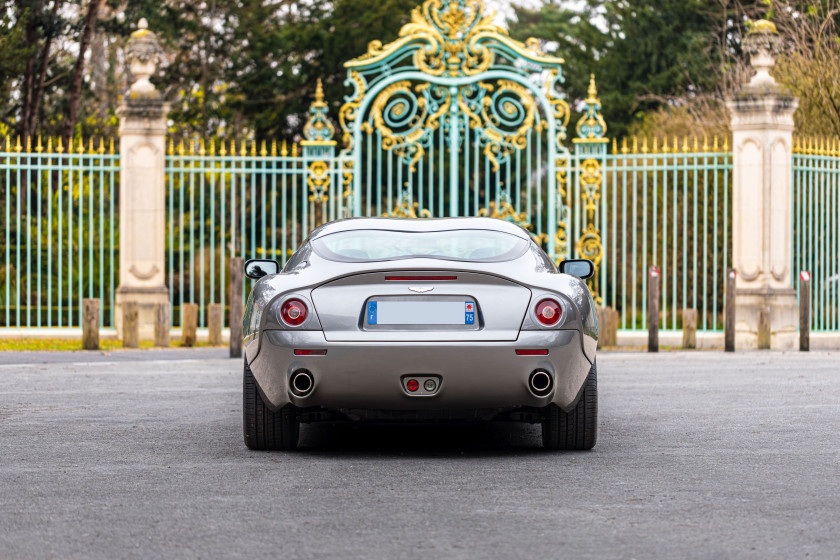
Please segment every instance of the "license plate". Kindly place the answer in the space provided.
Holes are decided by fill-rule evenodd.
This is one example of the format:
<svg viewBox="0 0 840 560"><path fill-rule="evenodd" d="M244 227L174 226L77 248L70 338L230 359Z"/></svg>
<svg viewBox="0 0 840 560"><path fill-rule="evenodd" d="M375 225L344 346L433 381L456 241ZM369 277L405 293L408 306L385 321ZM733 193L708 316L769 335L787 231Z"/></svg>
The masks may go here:
<svg viewBox="0 0 840 560"><path fill-rule="evenodd" d="M368 325L452 325L473 326L476 322L475 303L471 301L371 301L367 303L366 321Z"/></svg>

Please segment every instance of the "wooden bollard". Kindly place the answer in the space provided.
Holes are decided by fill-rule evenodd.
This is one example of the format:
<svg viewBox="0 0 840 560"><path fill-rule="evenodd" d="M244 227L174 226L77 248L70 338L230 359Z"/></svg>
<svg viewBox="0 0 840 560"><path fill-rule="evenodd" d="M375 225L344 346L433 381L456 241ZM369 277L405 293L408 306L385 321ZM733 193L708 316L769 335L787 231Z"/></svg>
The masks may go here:
<svg viewBox="0 0 840 560"><path fill-rule="evenodd" d="M810 348L810 294L811 290L810 287L811 279L810 272L806 271L801 271L800 276L799 316L800 339L799 346L800 351L808 352Z"/></svg>
<svg viewBox="0 0 840 560"><path fill-rule="evenodd" d="M244 265L242 257L235 257L231 259L230 278L230 308L229 315L230 337L229 345L231 358L238 358L242 357L242 323L244 314L243 293L243 285Z"/></svg>
<svg viewBox="0 0 840 560"><path fill-rule="evenodd" d="M161 347L168 348L170 345L170 335L171 311L170 302L160 303L155 306L154 344L155 347Z"/></svg>
<svg viewBox="0 0 840 560"><path fill-rule="evenodd" d="M682 347L685 349L697 349L697 342L696 337L697 329L698 313L696 309L683 309L682 314L683 332Z"/></svg>
<svg viewBox="0 0 840 560"><path fill-rule="evenodd" d="M100 350L99 328L100 322L100 299L86 298L82 301L83 307L82 330L82 350Z"/></svg>
<svg viewBox="0 0 840 560"><path fill-rule="evenodd" d="M725 352L735 352L735 313L736 291L736 272L734 268L730 268L727 272L725 289L726 301L724 317L725 325Z"/></svg>
<svg viewBox="0 0 840 560"><path fill-rule="evenodd" d="M125 348L139 348L139 310L137 302L123 302L122 311L122 346Z"/></svg>
<svg viewBox="0 0 840 560"><path fill-rule="evenodd" d="M196 343L197 335L198 313L198 305L193 303L182 304L182 331L181 346L186 347L193 347Z"/></svg>
<svg viewBox="0 0 840 560"><path fill-rule="evenodd" d="M607 307L600 307L596 309L599 325L599 335L598 348L607 347L613 347L617 346L617 330L618 320L617 322L618 313L614 309Z"/></svg>
<svg viewBox="0 0 840 560"><path fill-rule="evenodd" d="M222 344L222 327L223 309L221 304L210 304L208 307L208 341L210 345L217 346Z"/></svg>
<svg viewBox="0 0 840 560"><path fill-rule="evenodd" d="M597 348L599 349L607 346L609 341L607 332L608 326L609 308L601 307L596 307L596 312L599 328Z"/></svg>
<svg viewBox="0 0 840 560"><path fill-rule="evenodd" d="M660 295L660 269L655 266L650 266L648 273L648 326L649 330L648 337L648 352L657 353L659 349L659 317Z"/></svg>
<svg viewBox="0 0 840 560"><path fill-rule="evenodd" d="M758 316L757 348L760 350L769 350L771 347L771 336L770 315L770 311L769 307L763 307L759 309Z"/></svg>

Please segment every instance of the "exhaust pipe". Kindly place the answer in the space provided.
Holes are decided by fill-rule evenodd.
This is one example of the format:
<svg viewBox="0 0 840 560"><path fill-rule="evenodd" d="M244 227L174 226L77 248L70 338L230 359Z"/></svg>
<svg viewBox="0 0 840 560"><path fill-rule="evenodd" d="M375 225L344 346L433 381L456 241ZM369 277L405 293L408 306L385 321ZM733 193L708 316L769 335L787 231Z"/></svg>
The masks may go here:
<svg viewBox="0 0 840 560"><path fill-rule="evenodd" d="M544 370L534 370L529 377L529 387L532 393L541 397L548 395L551 391L553 384L552 378L548 372Z"/></svg>
<svg viewBox="0 0 840 560"><path fill-rule="evenodd" d="M291 390L296 396L303 397L308 395L312 390L314 386L314 380L311 373L308 370L302 369L294 372L291 377L290 382Z"/></svg>

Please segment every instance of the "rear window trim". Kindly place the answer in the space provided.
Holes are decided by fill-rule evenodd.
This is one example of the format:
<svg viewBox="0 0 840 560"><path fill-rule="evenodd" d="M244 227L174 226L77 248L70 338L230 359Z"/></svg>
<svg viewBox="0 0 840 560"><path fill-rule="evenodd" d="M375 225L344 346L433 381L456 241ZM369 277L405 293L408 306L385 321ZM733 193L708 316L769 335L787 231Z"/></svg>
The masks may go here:
<svg viewBox="0 0 840 560"><path fill-rule="evenodd" d="M500 263L513 261L527 253L531 244L531 240L520 236L513 233L483 228L461 228L425 231L416 231L392 229L381 229L363 228L356 230L346 230L322 235L310 240L311 249L322 258L333 262L361 264L365 263L389 262L416 259L430 259L457 262L486 263ZM363 231L393 233L418 234L424 234L458 232L487 232L511 237L521 242L516 244L510 251L499 256L488 258L462 258L440 255L410 255L382 258L370 258L362 259L347 257L338 254L328 249L322 241L326 238L337 235L344 235Z"/></svg>

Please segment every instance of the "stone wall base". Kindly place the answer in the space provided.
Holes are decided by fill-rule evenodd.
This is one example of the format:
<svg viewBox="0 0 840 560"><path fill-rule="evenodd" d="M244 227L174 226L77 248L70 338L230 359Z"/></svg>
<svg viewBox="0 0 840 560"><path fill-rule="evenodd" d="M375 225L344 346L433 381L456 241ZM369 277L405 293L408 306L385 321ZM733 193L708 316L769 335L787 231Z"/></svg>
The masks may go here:
<svg viewBox="0 0 840 560"><path fill-rule="evenodd" d="M154 327L156 316L156 305L170 302L167 286L151 287L129 287L121 286L116 290L115 299L115 323L118 339L122 340L122 311L124 303L129 301L138 303L139 334L141 339L152 339L154 335Z"/></svg>
<svg viewBox="0 0 840 560"><path fill-rule="evenodd" d="M769 317L769 344L771 350L798 350L798 325L799 317L795 291L791 289L763 291L736 290L736 303L735 344L736 350L757 350L763 337L760 331L760 323Z"/></svg>

